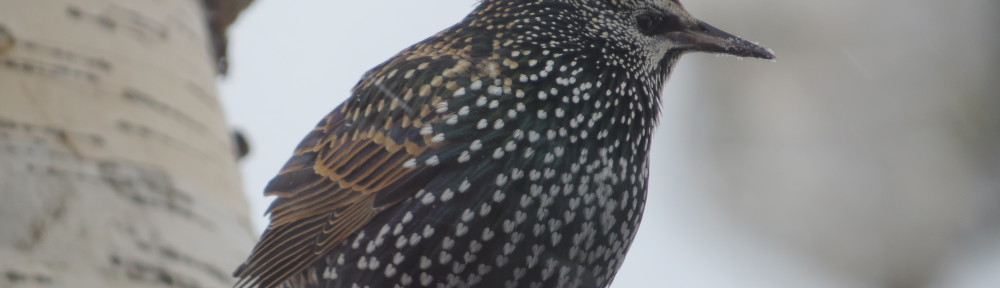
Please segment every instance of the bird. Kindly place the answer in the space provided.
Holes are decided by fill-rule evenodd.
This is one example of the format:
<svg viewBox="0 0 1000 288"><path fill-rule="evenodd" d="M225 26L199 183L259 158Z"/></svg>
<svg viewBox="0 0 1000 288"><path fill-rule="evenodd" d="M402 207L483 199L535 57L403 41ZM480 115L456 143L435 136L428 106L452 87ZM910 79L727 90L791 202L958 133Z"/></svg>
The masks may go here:
<svg viewBox="0 0 1000 288"><path fill-rule="evenodd" d="M723 31L691 16L677 0L483 0L460 22L404 50L364 74L347 100L322 119L303 139L279 173L265 186L265 195L276 197L267 210L270 222L247 259L234 272L237 287L607 287L612 282L638 229L647 194L651 137L659 115L661 90L682 53L705 52L773 60L772 51Z"/></svg>

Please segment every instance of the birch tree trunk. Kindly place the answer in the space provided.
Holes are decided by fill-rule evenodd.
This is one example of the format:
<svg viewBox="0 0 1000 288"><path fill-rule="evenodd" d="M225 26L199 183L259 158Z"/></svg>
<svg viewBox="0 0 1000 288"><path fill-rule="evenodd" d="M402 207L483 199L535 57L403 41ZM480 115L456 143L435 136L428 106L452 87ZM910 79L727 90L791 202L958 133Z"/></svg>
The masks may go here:
<svg viewBox="0 0 1000 288"><path fill-rule="evenodd" d="M224 44L224 29L249 1L213 1L49 0L45 1L0 1L0 228L0 287L223 287L231 285L230 272L245 255L254 239L241 189L232 140L216 92L217 63Z"/></svg>

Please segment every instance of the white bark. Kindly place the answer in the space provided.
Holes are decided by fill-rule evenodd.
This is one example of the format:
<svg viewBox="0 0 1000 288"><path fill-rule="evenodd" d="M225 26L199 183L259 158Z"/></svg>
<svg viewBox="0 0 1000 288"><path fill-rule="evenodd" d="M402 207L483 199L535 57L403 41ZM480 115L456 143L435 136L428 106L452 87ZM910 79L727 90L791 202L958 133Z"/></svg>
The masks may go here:
<svg viewBox="0 0 1000 288"><path fill-rule="evenodd" d="M231 284L230 272L244 258L254 239L242 194L229 131L215 91L216 71L207 17L201 1L52 0L48 1L0 1L0 205L0 287L224 287Z"/></svg>

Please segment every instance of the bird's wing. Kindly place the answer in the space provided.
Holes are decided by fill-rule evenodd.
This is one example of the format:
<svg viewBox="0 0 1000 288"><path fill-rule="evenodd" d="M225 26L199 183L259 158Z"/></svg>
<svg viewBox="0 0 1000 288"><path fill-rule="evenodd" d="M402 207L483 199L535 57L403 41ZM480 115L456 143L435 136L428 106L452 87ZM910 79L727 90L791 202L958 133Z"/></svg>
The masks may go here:
<svg viewBox="0 0 1000 288"><path fill-rule="evenodd" d="M410 88L403 84L389 87L381 84L379 73L393 67L373 70L355 89L353 97L329 115L304 139L280 173L268 184L264 194L277 197L268 210L271 222L246 262L237 269L233 276L241 278L238 287L273 287L298 274L362 227L381 211L414 195L429 181L436 170L443 167L414 162L406 163L412 159L419 160L444 143L434 143L424 128L441 119L432 109L442 99L429 93L419 93L422 87ZM431 59L429 66L452 67L457 62ZM409 79L418 83L435 75L434 69L426 69L429 73ZM403 68L418 65L421 61L412 59L399 65ZM434 92L447 90L442 87Z"/></svg>

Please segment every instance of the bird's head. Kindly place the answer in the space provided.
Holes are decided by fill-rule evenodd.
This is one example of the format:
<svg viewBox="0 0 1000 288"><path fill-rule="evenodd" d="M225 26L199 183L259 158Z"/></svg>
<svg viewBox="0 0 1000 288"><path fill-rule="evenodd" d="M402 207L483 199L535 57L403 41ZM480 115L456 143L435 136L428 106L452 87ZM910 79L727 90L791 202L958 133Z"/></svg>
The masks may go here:
<svg viewBox="0 0 1000 288"><path fill-rule="evenodd" d="M511 68L508 73L528 84L523 88L541 90L542 94L564 95L567 109L584 109L601 105L612 114L617 109L628 109L627 115L648 121L625 121L646 128L653 126L643 124L655 121L659 110L659 94L678 57L687 52L704 52L770 59L775 58L770 51L758 45L722 31L694 17L676 0L485 0L465 20L443 34L452 45L433 44L433 47L459 47L474 57L485 57ZM578 104L576 95L583 100L592 99L595 103Z"/></svg>
<svg viewBox="0 0 1000 288"><path fill-rule="evenodd" d="M590 23L590 30L618 31L618 37L609 37L614 41L624 42L618 44L624 47L631 45L634 50L646 58L644 62L664 64L671 59L664 59L687 52L703 52L727 54L742 57L773 59L774 55L767 49L716 28L696 18L686 11L679 0L604 0L613 10L605 10L603 14L611 20L603 24L599 22ZM582 5L598 1L581 1ZM606 24L610 29L601 27Z"/></svg>
<svg viewBox="0 0 1000 288"><path fill-rule="evenodd" d="M676 0L485 0L483 7L501 15L494 15L515 26L513 30L519 30L525 34L519 37L532 39L537 43L558 50L573 52L581 51L607 58L606 62L619 63L627 68L645 70L635 72L669 72L670 67L679 55L689 52L706 52L767 59L773 59L774 55L767 49L716 28L694 17Z"/></svg>

